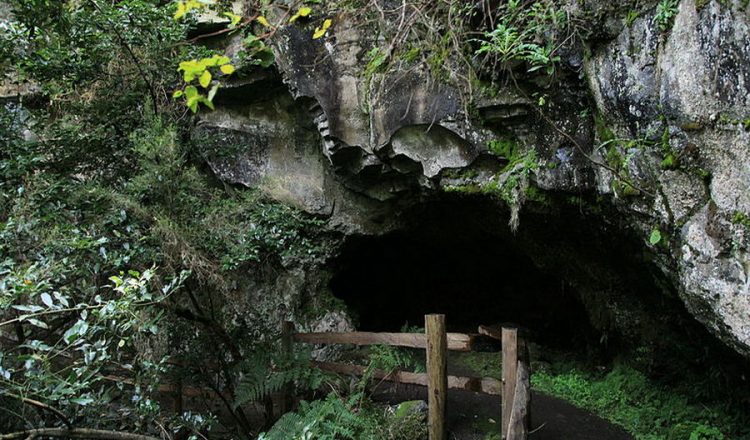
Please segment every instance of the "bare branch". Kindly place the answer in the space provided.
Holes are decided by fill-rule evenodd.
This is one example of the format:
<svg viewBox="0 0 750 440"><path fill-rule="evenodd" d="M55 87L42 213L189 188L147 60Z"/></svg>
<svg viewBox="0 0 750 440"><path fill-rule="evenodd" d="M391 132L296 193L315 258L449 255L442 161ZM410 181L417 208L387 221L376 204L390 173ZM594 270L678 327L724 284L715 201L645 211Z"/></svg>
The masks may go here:
<svg viewBox="0 0 750 440"><path fill-rule="evenodd" d="M32 399L24 397L20 397L20 400L25 404L39 408L52 413L71 430L74 427L70 421L62 412L57 409L42 402Z"/></svg>
<svg viewBox="0 0 750 440"><path fill-rule="evenodd" d="M71 429L65 428L39 428L0 435L0 440L7 440L24 439L40 437L55 437L81 439L123 440L160 440L159 438L150 436L130 433L106 430L81 428L75 428Z"/></svg>

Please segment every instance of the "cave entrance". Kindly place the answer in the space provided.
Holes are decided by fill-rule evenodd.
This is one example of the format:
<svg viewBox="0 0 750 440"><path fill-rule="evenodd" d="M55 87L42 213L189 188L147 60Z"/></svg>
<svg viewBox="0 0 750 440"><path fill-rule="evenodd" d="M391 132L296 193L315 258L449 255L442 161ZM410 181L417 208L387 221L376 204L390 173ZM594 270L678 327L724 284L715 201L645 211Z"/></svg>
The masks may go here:
<svg viewBox="0 0 750 440"><path fill-rule="evenodd" d="M330 286L334 295L346 303L361 331L398 331L406 325L422 327L425 313L441 313L446 315L449 331L476 332L478 324L492 325L513 323L532 331L532 337L541 344L565 348L599 339L601 334L594 330L577 288L562 274L542 268L532 259L526 247L531 245L538 253L540 242L529 245L525 238L538 229L542 246L554 233L546 225L555 224L555 229L573 224L575 229L583 223L578 218L572 219L538 216L523 217L518 235L511 233L507 225L507 212L494 202L473 197L449 197L417 207L404 215L405 228L380 236L361 236L349 238L332 264L333 275ZM564 239L576 241L574 235L568 234Z"/></svg>

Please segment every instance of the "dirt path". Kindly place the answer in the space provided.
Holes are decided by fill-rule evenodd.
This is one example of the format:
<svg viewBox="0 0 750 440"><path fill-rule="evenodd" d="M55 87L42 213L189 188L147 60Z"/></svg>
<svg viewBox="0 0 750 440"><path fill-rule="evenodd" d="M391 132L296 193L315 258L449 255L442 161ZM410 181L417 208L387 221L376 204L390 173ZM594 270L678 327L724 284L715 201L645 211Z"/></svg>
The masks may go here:
<svg viewBox="0 0 750 440"><path fill-rule="evenodd" d="M539 393L533 393L531 409L532 425L533 433L529 436L529 440L634 440L628 433L597 416L559 399ZM447 412L449 435L449 440L484 440L489 432L499 432L499 422L500 401L499 397L479 394L468 391L450 390L448 395ZM377 400L394 403L409 400L426 400L426 388L421 386L380 384L374 397Z"/></svg>

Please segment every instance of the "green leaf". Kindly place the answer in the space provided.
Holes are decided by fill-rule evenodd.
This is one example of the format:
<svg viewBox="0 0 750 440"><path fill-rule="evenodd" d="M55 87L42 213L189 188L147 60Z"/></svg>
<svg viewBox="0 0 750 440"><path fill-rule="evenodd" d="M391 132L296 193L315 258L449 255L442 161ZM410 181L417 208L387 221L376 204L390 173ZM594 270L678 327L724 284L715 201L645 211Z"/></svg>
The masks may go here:
<svg viewBox="0 0 750 440"><path fill-rule="evenodd" d="M209 90L207 99L210 101L212 101L219 88L219 84L217 83Z"/></svg>
<svg viewBox="0 0 750 440"><path fill-rule="evenodd" d="M47 324L37 319L31 318L30 318L25 321L27 321L31 324L37 327L44 328L42 329L47 329L49 328Z"/></svg>
<svg viewBox="0 0 750 440"><path fill-rule="evenodd" d="M290 18L289 23L293 23L298 19L302 17L306 17L309 16L312 11L312 9L308 7L303 7L298 10L296 14L295 14Z"/></svg>
<svg viewBox="0 0 750 440"><path fill-rule="evenodd" d="M230 21L229 27L235 27L240 21L242 17L238 15L231 12L224 12L223 15L229 18L230 18L231 22Z"/></svg>
<svg viewBox="0 0 750 440"><path fill-rule="evenodd" d="M36 305L13 305L12 308L21 311L34 313L39 311L44 310L44 308L40 306Z"/></svg>
<svg viewBox="0 0 750 440"><path fill-rule="evenodd" d="M326 19L321 27L317 27L314 32L312 38L314 39L318 39L324 36L332 24L332 20L330 19Z"/></svg>
<svg viewBox="0 0 750 440"><path fill-rule="evenodd" d="M182 90L177 90L173 93L172 97L175 99L182 97L184 93Z"/></svg>
<svg viewBox="0 0 750 440"><path fill-rule="evenodd" d="M198 91L196 87L194 86L187 86L185 90L185 95L186 99L191 100L189 99L193 98L198 95Z"/></svg>
<svg viewBox="0 0 750 440"><path fill-rule="evenodd" d="M45 292L40 295L41 302L42 301L48 308L52 308L54 304L52 297L47 293Z"/></svg>
<svg viewBox="0 0 750 440"><path fill-rule="evenodd" d="M257 60L259 65L264 68L267 68L273 64L275 60L275 57L273 53L270 49L267 48L258 52L254 55Z"/></svg>
<svg viewBox="0 0 750 440"><path fill-rule="evenodd" d="M79 320L64 333L63 338L66 343L70 344L82 336L85 335L89 327L87 322L83 320Z"/></svg>
<svg viewBox="0 0 750 440"><path fill-rule="evenodd" d="M649 239L650 244L653 245L657 245L662 239L662 235L659 229L653 229L651 233Z"/></svg>
<svg viewBox="0 0 750 440"><path fill-rule="evenodd" d="M69 399L71 403L73 403L77 404L81 406L85 406L95 401L94 400L94 399L90 397L76 397L78 398L73 398Z"/></svg>
<svg viewBox="0 0 750 440"><path fill-rule="evenodd" d="M186 104L190 110L194 113L196 113L198 109L198 106L201 96L194 96L192 97L187 99L187 103Z"/></svg>
<svg viewBox="0 0 750 440"><path fill-rule="evenodd" d="M211 73L207 70L205 70L201 75L199 79L199 82L202 87L207 88L210 84L212 77Z"/></svg>
<svg viewBox="0 0 750 440"><path fill-rule="evenodd" d="M216 110L212 101L205 97L201 97L200 102L202 103L212 110Z"/></svg>
<svg viewBox="0 0 750 440"><path fill-rule="evenodd" d="M186 13L186 9L185 4L181 1L177 3L177 8L174 15L173 19L177 20L181 19Z"/></svg>
<svg viewBox="0 0 750 440"><path fill-rule="evenodd" d="M225 64L220 67L221 72L227 75L228 75L232 74L235 70L235 68L233 65L229 64Z"/></svg>

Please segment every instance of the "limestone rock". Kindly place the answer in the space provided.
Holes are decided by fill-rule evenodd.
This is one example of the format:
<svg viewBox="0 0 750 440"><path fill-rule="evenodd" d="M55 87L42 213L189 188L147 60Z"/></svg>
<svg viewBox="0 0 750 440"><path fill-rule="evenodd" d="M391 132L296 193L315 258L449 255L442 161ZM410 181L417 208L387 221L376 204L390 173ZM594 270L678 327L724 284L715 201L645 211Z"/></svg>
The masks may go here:
<svg viewBox="0 0 750 440"><path fill-rule="evenodd" d="M403 212L450 187L472 187L512 181L504 165L533 150L536 166L528 179L535 187L557 196L592 194L612 198L607 210L595 207L604 229L616 223L640 235L642 248L654 254L654 265L677 292L691 313L725 343L750 358L750 234L746 220L750 214L750 135L746 129L750 99L750 21L740 0L708 3L682 0L670 29L659 29L651 9L642 11L630 25L612 15L613 6L598 1L565 6L577 18L594 17L588 36L586 56L582 47L566 49L564 64L553 88L541 81L523 83L523 92L508 85L493 96L476 96L467 115L465 91L454 81L436 80L425 66L406 66L398 72L367 72L367 54L388 47L352 20L339 16L331 37L313 40L305 26L283 26L273 38L279 78L261 79L246 92L228 88L223 96L231 102L201 117L195 135L205 135L204 154L214 173L225 182L260 188L272 197L329 217L328 227L345 235L380 234L403 226ZM590 275L586 258L569 256L570 279L591 284L583 297L591 314L624 330L649 309L628 295L627 286L610 289ZM611 155L601 125L611 130L613 138L633 141ZM488 152L488 144L501 138L515 149L505 156ZM555 261L542 255L558 247L539 245L537 261ZM657 245L647 243L653 229L662 231L663 241ZM590 306L604 296L611 310ZM551 209L548 221L557 221Z"/></svg>

